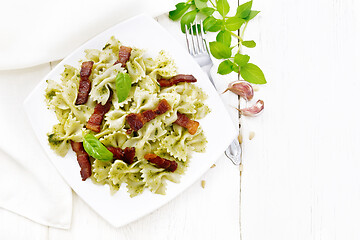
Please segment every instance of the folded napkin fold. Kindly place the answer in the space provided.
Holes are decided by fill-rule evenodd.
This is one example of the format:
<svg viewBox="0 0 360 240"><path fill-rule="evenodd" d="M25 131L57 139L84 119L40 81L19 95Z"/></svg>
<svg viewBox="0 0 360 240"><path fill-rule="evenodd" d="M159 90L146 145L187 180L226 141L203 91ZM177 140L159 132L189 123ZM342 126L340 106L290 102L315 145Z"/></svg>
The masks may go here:
<svg viewBox="0 0 360 240"><path fill-rule="evenodd" d="M3 35L0 39L0 70L32 67L27 69L7 71L0 71L0 105L2 133L0 139L0 162L2 170L0 176L0 207L4 208L44 225L61 228L69 228L71 223L72 203L71 191L43 152L28 122L22 105L25 98L40 80L39 76L44 76L49 70L48 65L38 65L63 58L83 43L99 33L127 18L143 13L156 16L170 10L174 5L173 1L165 0L133 0L75 1L69 0L57 1L35 0L29 1L19 0L17 1L5 1L0 9L0 31ZM130 32L120 34L132 34Z"/></svg>
<svg viewBox="0 0 360 240"><path fill-rule="evenodd" d="M70 226L72 209L72 194L70 189L57 172L55 168L47 158L36 138L27 119L23 106L23 101L31 90L38 82L37 77L45 74L49 70L49 66L43 65L28 69L13 71L4 71L0 72L0 110L1 114L0 123L1 128L0 147L0 164L2 170L0 176L0 207L7 209L42 224L54 227L67 228Z"/></svg>

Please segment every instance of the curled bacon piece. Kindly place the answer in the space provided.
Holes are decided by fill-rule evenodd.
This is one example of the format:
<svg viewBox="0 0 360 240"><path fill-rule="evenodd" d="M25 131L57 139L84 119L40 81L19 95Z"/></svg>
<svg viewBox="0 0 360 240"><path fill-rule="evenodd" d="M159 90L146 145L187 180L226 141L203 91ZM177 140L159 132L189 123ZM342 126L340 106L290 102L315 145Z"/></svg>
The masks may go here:
<svg viewBox="0 0 360 240"><path fill-rule="evenodd" d="M103 105L100 103L98 103L95 107L94 112L90 117L86 125L86 128L91 130L95 132L100 132L101 128L101 125L104 115L110 110L111 106L112 97L112 93L111 91L109 98L106 103L107 104Z"/></svg>
<svg viewBox="0 0 360 240"><path fill-rule="evenodd" d="M113 64L115 65L119 63L121 63L121 66L124 67L126 66L126 63L129 59L131 54L132 48L124 46L120 46L119 53L119 59Z"/></svg>
<svg viewBox="0 0 360 240"><path fill-rule="evenodd" d="M240 109L236 109L243 115L253 117L260 113L264 108L264 101L262 100L258 100L254 105L248 108Z"/></svg>
<svg viewBox="0 0 360 240"><path fill-rule="evenodd" d="M116 159L122 160L128 164L132 164L135 154L135 149L134 147L128 148L130 147L126 147L124 150L120 148L111 147L107 147L108 150L113 153L113 158Z"/></svg>
<svg viewBox="0 0 360 240"><path fill-rule="evenodd" d="M173 85L175 85L181 82L195 82L198 80L192 75L179 74L169 79L159 79L158 82L159 83L161 87L169 87Z"/></svg>
<svg viewBox="0 0 360 240"><path fill-rule="evenodd" d="M173 161L162 158L156 155L151 153L146 153L148 154L145 154L144 158L150 162L156 165L157 167L162 168L171 172L173 172L177 169L177 165L176 161Z"/></svg>
<svg viewBox="0 0 360 240"><path fill-rule="evenodd" d="M253 88L250 83L249 83L245 81L237 81L230 83L228 87L223 93L227 92L229 90L234 93L238 95L248 101L250 101L253 97L254 93Z"/></svg>
<svg viewBox="0 0 360 240"><path fill-rule="evenodd" d="M80 80L79 84L78 95L76 100L75 105L79 105L84 104L87 102L89 94L91 87L91 83L89 79L90 75L91 75L92 69L94 62L92 61L82 62L80 73Z"/></svg>
<svg viewBox="0 0 360 240"><path fill-rule="evenodd" d="M77 142L71 141L71 146L73 150L76 154L78 163L81 169L80 172L83 181L84 181L89 177L91 176L91 165L89 160L89 156L86 152L83 147L83 143L81 142Z"/></svg>
<svg viewBox="0 0 360 240"><path fill-rule="evenodd" d="M199 122L192 120L191 120L184 114L177 112L178 119L173 123L175 123L187 129L191 135L194 135L196 132L198 128L199 124Z"/></svg>
<svg viewBox="0 0 360 240"><path fill-rule="evenodd" d="M126 120L130 126L131 130L127 132L130 133L133 131L137 131L142 128L145 123L166 112L171 109L170 105L168 103L165 99L162 99L154 110L147 110L141 113L136 113L138 114L133 113L129 114L126 116Z"/></svg>

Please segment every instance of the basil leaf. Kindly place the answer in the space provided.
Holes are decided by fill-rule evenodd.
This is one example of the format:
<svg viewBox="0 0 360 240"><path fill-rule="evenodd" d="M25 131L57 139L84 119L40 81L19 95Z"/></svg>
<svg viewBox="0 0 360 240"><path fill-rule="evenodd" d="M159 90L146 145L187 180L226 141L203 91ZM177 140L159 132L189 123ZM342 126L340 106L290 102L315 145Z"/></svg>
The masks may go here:
<svg viewBox="0 0 360 240"><path fill-rule="evenodd" d="M189 9L190 5L185 3L186 2L182 2L180 3L179 3L175 5L176 9L169 12L169 18L173 20L177 20L178 19Z"/></svg>
<svg viewBox="0 0 360 240"><path fill-rule="evenodd" d="M256 45L256 43L252 40L250 41L244 41L243 40L242 45L249 48L254 48Z"/></svg>
<svg viewBox="0 0 360 240"><path fill-rule="evenodd" d="M189 27L190 25L195 19L197 12L197 10L193 10L193 11L188 12L182 17L180 22L181 24L181 29L184 34L185 32L185 25Z"/></svg>
<svg viewBox="0 0 360 240"><path fill-rule="evenodd" d="M246 81L250 83L259 84L265 84L266 82L265 76L260 68L254 64L250 63L248 63L241 67L240 74L242 78Z"/></svg>
<svg viewBox="0 0 360 240"><path fill-rule="evenodd" d="M195 0L194 2L196 7L199 9L202 9L208 7L207 3L203 1L199 0Z"/></svg>
<svg viewBox="0 0 360 240"><path fill-rule="evenodd" d="M131 84L132 82L129 74L120 72L121 73L118 73L115 80L116 84L116 93L118 98L118 102L122 102L123 101L127 98L131 88Z"/></svg>
<svg viewBox="0 0 360 240"><path fill-rule="evenodd" d="M248 17L250 13L252 5L252 0L250 1L245 3L239 6L238 5L237 11L235 16L239 17L244 19Z"/></svg>
<svg viewBox="0 0 360 240"><path fill-rule="evenodd" d="M113 159L113 155L97 138L92 134L88 134L84 136L83 142L84 150L91 156L96 159L106 161L110 161Z"/></svg>
<svg viewBox="0 0 360 240"><path fill-rule="evenodd" d="M241 54L239 53L237 53L234 58L234 62L240 66L241 67L248 63L248 62L250 58L250 56Z"/></svg>
<svg viewBox="0 0 360 240"><path fill-rule="evenodd" d="M227 30L223 30L221 31L217 34L216 41L221 42L225 45L229 47L231 43L231 36L230 32L226 31Z"/></svg>
<svg viewBox="0 0 360 240"><path fill-rule="evenodd" d="M208 16L210 17L205 18L203 22L203 27L205 31L208 31L211 27L215 25L217 21L217 19L216 19L212 16Z"/></svg>
<svg viewBox="0 0 360 240"><path fill-rule="evenodd" d="M230 9L230 8L229 4L227 0L216 0L216 3L217 9L221 16L225 17L229 11Z"/></svg>
<svg viewBox="0 0 360 240"><path fill-rule="evenodd" d="M251 10L249 15L244 19L247 21L248 21L252 19L259 13L261 12L259 11L255 11Z"/></svg>
<svg viewBox="0 0 360 240"><path fill-rule="evenodd" d="M223 59L230 58L231 56L231 51L230 47L229 47L224 44L220 42L210 42L209 45L211 54L216 58L219 59Z"/></svg>
<svg viewBox="0 0 360 240"><path fill-rule="evenodd" d="M217 19L212 16L208 16L203 22L204 31L216 32L220 30L221 26L221 20Z"/></svg>
<svg viewBox="0 0 360 240"><path fill-rule="evenodd" d="M200 9L200 12L204 14L205 16L209 16L213 14L215 10L215 9L210 7L207 7Z"/></svg>
<svg viewBox="0 0 360 240"><path fill-rule="evenodd" d="M237 67L236 64L235 64L229 60L226 60L224 61L219 64L218 71L219 74L224 75L228 74L234 70L234 66L235 68Z"/></svg>
<svg viewBox="0 0 360 240"><path fill-rule="evenodd" d="M227 19L225 23L225 27L230 31L235 31L239 29L240 29L240 28L245 21L244 19L237 17L231 17Z"/></svg>

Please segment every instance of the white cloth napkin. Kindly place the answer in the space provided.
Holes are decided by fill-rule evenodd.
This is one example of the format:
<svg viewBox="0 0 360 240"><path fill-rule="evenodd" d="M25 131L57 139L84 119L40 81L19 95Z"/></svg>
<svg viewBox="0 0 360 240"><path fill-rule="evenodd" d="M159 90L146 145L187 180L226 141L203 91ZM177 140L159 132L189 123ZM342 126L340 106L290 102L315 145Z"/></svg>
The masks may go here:
<svg viewBox="0 0 360 240"><path fill-rule="evenodd" d="M48 159L38 143L24 112L23 101L40 80L34 80L34 76L39 76L39 72L44 76L49 70L48 65L39 65L39 64L63 58L83 43L97 34L127 18L142 13L156 16L170 10L174 5L173 1L165 0L122 0L86 1L66 0L60 1L38 0L3 1L0 11L0 70L8 70L0 72L0 124L1 128L0 145L0 165L2 170L0 174L0 207L4 208L44 225L61 228L69 228L71 223L72 203L71 191ZM131 34L131 32L125 32L121 34ZM18 68L31 67L24 69Z"/></svg>
<svg viewBox="0 0 360 240"><path fill-rule="evenodd" d="M37 66L37 67L13 71L0 71L0 110L1 114L0 121L1 130L0 143L0 164L1 168L0 179L0 207L4 208L42 224L54 227L67 228L70 226L72 211L72 194L70 189L58 174L55 168L47 158L36 138L27 119L23 106L23 102L27 95L38 82L35 77L41 75L45 75L49 68L47 65Z"/></svg>
<svg viewBox="0 0 360 240"><path fill-rule="evenodd" d="M13 1L2 1L0 9L0 70L20 68L28 67L47 62L63 58L87 40L99 33L127 18L141 13L145 13L153 16L157 16L169 10L174 7L174 0L105 0L101 1L95 0L64 0L60 1L46 0L15 0Z"/></svg>

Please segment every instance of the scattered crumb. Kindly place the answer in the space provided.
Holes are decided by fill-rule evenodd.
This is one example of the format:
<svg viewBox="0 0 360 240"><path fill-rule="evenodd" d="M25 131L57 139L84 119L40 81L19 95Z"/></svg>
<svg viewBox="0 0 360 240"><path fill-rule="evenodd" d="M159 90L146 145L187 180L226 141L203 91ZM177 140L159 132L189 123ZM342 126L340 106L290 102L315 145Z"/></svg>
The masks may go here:
<svg viewBox="0 0 360 240"><path fill-rule="evenodd" d="M256 133L252 131L250 132L249 133L249 140L252 140L254 138L255 134Z"/></svg>
<svg viewBox="0 0 360 240"><path fill-rule="evenodd" d="M243 138L241 134L238 135L238 140L241 145L243 141Z"/></svg>
<svg viewBox="0 0 360 240"><path fill-rule="evenodd" d="M209 168L213 168L217 166L214 164Z"/></svg>
<svg viewBox="0 0 360 240"><path fill-rule="evenodd" d="M254 92L256 92L260 90L259 86L255 85L251 86L253 87Z"/></svg>
<svg viewBox="0 0 360 240"><path fill-rule="evenodd" d="M203 180L201 182L201 186L204 190L205 186L206 182L207 181Z"/></svg>

